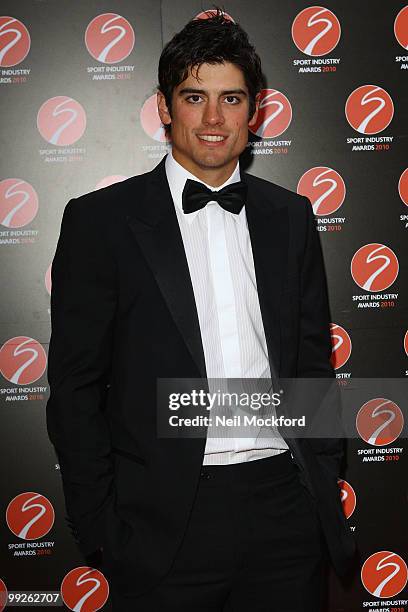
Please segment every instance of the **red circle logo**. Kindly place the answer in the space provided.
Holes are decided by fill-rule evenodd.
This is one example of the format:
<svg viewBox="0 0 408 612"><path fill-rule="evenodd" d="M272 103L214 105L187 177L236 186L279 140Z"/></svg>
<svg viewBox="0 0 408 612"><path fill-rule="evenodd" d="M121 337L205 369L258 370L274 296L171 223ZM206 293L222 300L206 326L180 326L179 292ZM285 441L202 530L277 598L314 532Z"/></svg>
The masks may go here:
<svg viewBox="0 0 408 612"><path fill-rule="evenodd" d="M130 23L123 17L114 13L106 13L96 16L88 25L85 34L85 42L87 50L93 58L102 63L111 64L120 62L130 55L134 47L135 41L135 36L134 31Z"/></svg>
<svg viewBox="0 0 408 612"><path fill-rule="evenodd" d="M351 262L351 272L354 282L361 288L367 291L375 292L384 290L392 285L398 276L399 268L398 260L394 252L388 247L382 244L374 243L370 243L360 248L354 255Z"/></svg>
<svg viewBox="0 0 408 612"><path fill-rule="evenodd" d="M350 518L354 511L356 506L356 496L355 492L353 488L347 481L339 479L338 482L343 510L346 519Z"/></svg>
<svg viewBox="0 0 408 612"><path fill-rule="evenodd" d="M383 244L371 243L363 246L355 252L351 264L351 274L355 283L360 287L366 291L382 291L390 287L398 276L399 266L397 257L391 249Z"/></svg>
<svg viewBox="0 0 408 612"><path fill-rule="evenodd" d="M263 89L260 96L259 109L256 124L249 128L252 133L262 138L271 138L281 135L289 126L292 119L292 107L287 97L279 91L274 89Z"/></svg>
<svg viewBox="0 0 408 612"><path fill-rule="evenodd" d="M116 183L121 182L125 180L130 177L128 177L123 175L111 175L105 177L99 181L95 187L95 190L101 189Z"/></svg>
<svg viewBox="0 0 408 612"><path fill-rule="evenodd" d="M297 15L292 24L292 38L294 43L299 50L305 54L311 56L322 56L327 54L333 50L337 45L339 41L341 33L341 29L340 24L335 14L326 8L319 6L312 6L304 9Z"/></svg>
<svg viewBox="0 0 408 612"><path fill-rule="evenodd" d="M7 604L8 597L8 593L7 588L3 580L1 578L0 580L0 612L4 612L3 611Z"/></svg>
<svg viewBox="0 0 408 612"><path fill-rule="evenodd" d="M396 17L394 24L394 30L395 36L399 44L406 50L408 50L408 5L403 7Z"/></svg>
<svg viewBox="0 0 408 612"><path fill-rule="evenodd" d="M157 102L157 95L154 94L148 98L143 105L140 114L140 118L141 124L146 134L150 137L159 142L169 142L170 139L167 138L164 128L158 113Z"/></svg>
<svg viewBox="0 0 408 612"><path fill-rule="evenodd" d="M29 52L31 43L29 32L23 23L17 19L7 16L0 16L0 67L5 68L14 66L22 62Z"/></svg>
<svg viewBox="0 0 408 612"><path fill-rule="evenodd" d="M194 19L194 20L201 19L208 19L212 17L217 14L217 11L213 9L208 9L210 10L203 11L198 14ZM223 11L222 10L222 15L225 19L235 23L235 22L231 16L227 13Z"/></svg>
<svg viewBox="0 0 408 612"><path fill-rule="evenodd" d="M32 383L39 379L44 373L46 368L47 359L45 351L41 344L36 340L30 337L22 336L14 337L5 342L0 349L0 372L11 383L22 385L27 385Z"/></svg>
<svg viewBox="0 0 408 612"><path fill-rule="evenodd" d="M391 96L381 87L374 85L363 85L354 90L349 96L346 102L345 111L347 120L351 127L360 133L370 135L378 133L384 130L390 123L393 117L394 111L394 106Z"/></svg>
<svg viewBox="0 0 408 612"><path fill-rule="evenodd" d="M400 197L404 204L408 205L408 168L406 168L401 175L398 185L398 190Z"/></svg>
<svg viewBox="0 0 408 612"><path fill-rule="evenodd" d="M0 182L0 223L4 226L10 228L17 228L25 226L34 219L38 211L38 197L36 192L32 185L22 179L14 178L9 178Z"/></svg>
<svg viewBox="0 0 408 612"><path fill-rule="evenodd" d="M334 323L331 323L330 328L332 346L331 363L332 367L336 370L342 367L347 362L350 357L352 349L352 345L350 336L344 328Z"/></svg>
<svg viewBox="0 0 408 612"><path fill-rule="evenodd" d="M82 566L75 568L68 573L64 578L61 585L61 594L64 604L71 610L77 612L94 612L102 608L108 599L109 593L109 586L108 582L102 573L94 568Z"/></svg>
<svg viewBox="0 0 408 612"><path fill-rule="evenodd" d="M26 492L18 495L11 500L6 510L6 521L9 528L14 535L24 540L36 540L46 535L53 526L55 515L53 507L50 501L42 495L34 492Z"/></svg>
<svg viewBox="0 0 408 612"><path fill-rule="evenodd" d="M364 441L373 446L383 446L388 445L395 441L401 433L404 425L404 420L402 412L398 405L390 400L382 398L376 398L368 401L360 408L356 418L356 426L358 434Z"/></svg>
<svg viewBox="0 0 408 612"><path fill-rule="evenodd" d="M81 104L72 98L65 96L56 96L45 101L39 109L37 117L37 126L40 133L43 138L52 145L61 146L66 146L71 145L81 138L86 128L86 114Z"/></svg>
<svg viewBox="0 0 408 612"><path fill-rule="evenodd" d="M404 337L404 349L406 353L406 354L408 358L408 330L407 330Z"/></svg>
<svg viewBox="0 0 408 612"><path fill-rule="evenodd" d="M407 584L408 574L406 563L398 554L388 551L379 551L367 558L362 567L361 574L361 580L363 585L368 592L375 597L382 598L392 598L402 591Z"/></svg>
<svg viewBox="0 0 408 612"><path fill-rule="evenodd" d="M339 173L328 167L314 167L303 174L298 183L297 192L308 197L312 204L314 214L318 216L328 215L333 213L340 208L344 201L346 192L345 184Z"/></svg>

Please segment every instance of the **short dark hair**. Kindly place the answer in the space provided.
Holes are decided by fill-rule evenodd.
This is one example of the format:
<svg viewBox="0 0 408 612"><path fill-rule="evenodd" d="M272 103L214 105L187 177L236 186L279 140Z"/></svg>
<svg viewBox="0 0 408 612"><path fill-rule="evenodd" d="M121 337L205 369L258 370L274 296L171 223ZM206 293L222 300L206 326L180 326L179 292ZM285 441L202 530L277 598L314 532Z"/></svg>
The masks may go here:
<svg viewBox="0 0 408 612"><path fill-rule="evenodd" d="M256 95L265 85L265 78L262 72L261 61L253 46L250 42L247 34L240 25L225 17L224 12L217 7L216 11L207 13L208 18L192 20L165 45L160 57L158 71L159 89L165 98L167 107L171 115L171 107L173 90L188 77L189 71L193 68L199 68L203 63L216 64L228 62L240 68L243 74L249 95L249 118L253 115L256 107L255 102ZM171 131L169 126L165 126L167 132Z"/></svg>

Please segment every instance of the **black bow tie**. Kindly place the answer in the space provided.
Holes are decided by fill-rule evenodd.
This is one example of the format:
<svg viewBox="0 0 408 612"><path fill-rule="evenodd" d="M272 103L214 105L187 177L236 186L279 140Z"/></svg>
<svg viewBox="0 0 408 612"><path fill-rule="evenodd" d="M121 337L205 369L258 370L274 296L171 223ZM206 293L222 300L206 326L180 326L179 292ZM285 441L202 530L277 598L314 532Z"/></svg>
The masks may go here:
<svg viewBox="0 0 408 612"><path fill-rule="evenodd" d="M226 186L220 190L216 191L212 191L200 182L187 179L183 190L182 199L182 206L184 213L188 214L199 210L206 206L209 201L216 201L224 209L235 214L239 214L243 207L245 202L247 191L247 184L241 181L236 182Z"/></svg>

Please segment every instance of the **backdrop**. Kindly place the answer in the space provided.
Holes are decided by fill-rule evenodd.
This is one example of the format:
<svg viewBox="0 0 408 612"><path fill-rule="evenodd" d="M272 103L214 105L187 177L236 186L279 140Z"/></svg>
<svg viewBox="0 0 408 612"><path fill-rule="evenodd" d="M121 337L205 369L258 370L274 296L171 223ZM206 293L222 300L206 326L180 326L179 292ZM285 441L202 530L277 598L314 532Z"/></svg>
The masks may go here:
<svg viewBox="0 0 408 612"><path fill-rule="evenodd" d="M45 406L48 395L46 371L50 323L50 269L65 204L73 197L152 169L168 150L155 105L156 70L162 46L190 19L212 7L195 0L75 0L2 0L0 22L1 150L0 200L0 231L2 315L0 321L0 461L2 476L0 495L0 611L9 592L8 605L62 606L84 612L109 608L107 580L98 573L91 582L67 525L58 463L45 431ZM406 157L407 136L408 6L397 0L326 1L321 7L299 0L225 1L225 12L244 26L262 58L268 86L262 93L262 114L251 136L245 157L250 172L310 197L324 249L332 314L333 361L340 384L350 386L355 378L402 379L408 375L407 289L408 173ZM402 401L367 387L355 424L355 435L348 445L347 464L339 488L348 522L358 541L361 570L347 587L331 575L329 612L372 610L407 611L406 446Z"/></svg>

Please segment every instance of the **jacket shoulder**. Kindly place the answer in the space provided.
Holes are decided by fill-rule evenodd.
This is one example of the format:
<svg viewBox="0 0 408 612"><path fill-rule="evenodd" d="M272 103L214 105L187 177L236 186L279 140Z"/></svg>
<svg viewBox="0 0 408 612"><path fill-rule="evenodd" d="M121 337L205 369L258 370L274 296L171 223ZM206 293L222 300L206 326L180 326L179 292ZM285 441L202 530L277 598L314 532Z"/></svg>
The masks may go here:
<svg viewBox="0 0 408 612"><path fill-rule="evenodd" d="M255 190L260 196L273 202L275 206L282 207L287 207L289 210L289 214L300 215L302 216L310 212L311 206L310 200L305 196L301 195L282 186L262 178L246 173L245 175L245 179L250 189Z"/></svg>
<svg viewBox="0 0 408 612"><path fill-rule="evenodd" d="M143 196L150 172L134 176L108 186L82 195L70 200L66 207L69 207L74 215L76 210L81 211L81 215L94 213L98 216L104 213L109 213L110 216L118 214L121 209L125 207L131 197L136 193L138 197Z"/></svg>

